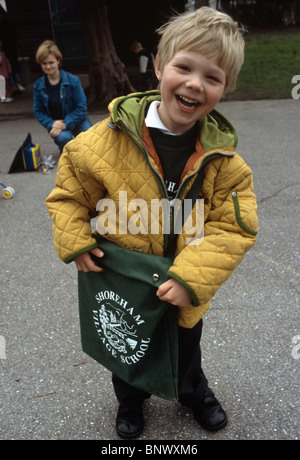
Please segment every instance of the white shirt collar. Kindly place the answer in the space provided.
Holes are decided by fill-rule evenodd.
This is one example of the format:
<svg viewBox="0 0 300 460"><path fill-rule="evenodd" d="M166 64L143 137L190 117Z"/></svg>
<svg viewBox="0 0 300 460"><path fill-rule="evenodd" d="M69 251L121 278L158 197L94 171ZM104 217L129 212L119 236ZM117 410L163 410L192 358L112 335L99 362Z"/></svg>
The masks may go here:
<svg viewBox="0 0 300 460"><path fill-rule="evenodd" d="M176 134L172 133L169 129L165 127L160 118L158 112L158 106L160 105L160 101L154 101L150 104L149 109L147 115L145 119L145 123L148 128L154 128L158 129L164 133L167 134L176 136Z"/></svg>

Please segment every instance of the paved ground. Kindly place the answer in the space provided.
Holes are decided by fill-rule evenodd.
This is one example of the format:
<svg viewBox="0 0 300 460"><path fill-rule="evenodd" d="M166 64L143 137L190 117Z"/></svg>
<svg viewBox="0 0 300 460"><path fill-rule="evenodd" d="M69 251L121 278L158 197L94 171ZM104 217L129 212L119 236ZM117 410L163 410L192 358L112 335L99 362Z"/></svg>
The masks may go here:
<svg viewBox="0 0 300 460"><path fill-rule="evenodd" d="M257 197L259 205L260 229L257 243L231 278L217 293L205 318L203 343L204 365L210 384L228 413L229 423L226 429L216 434L210 434L199 428L188 410L153 396L145 405L146 427L141 439L178 441L213 440L299 440L299 367L300 363L299 284L299 201L300 197L299 152L299 102L292 100L245 102L226 102L218 106L231 119L240 134L239 151L253 169ZM30 113L29 98L22 96L9 107L0 106L0 181L15 188L15 196L11 200L0 199L1 268L0 365L1 410L0 415L0 439L59 440L83 439L110 440L118 439L114 429L117 404L112 389L109 373L81 352L77 306L76 271L72 263L67 266L58 260L52 244L51 223L43 202L55 183L55 169L46 176L39 171L7 175L16 150L30 131L34 141L40 143L44 155L53 154L56 159L58 154L52 141L35 120L21 115ZM105 115L93 113L90 118L94 122Z"/></svg>

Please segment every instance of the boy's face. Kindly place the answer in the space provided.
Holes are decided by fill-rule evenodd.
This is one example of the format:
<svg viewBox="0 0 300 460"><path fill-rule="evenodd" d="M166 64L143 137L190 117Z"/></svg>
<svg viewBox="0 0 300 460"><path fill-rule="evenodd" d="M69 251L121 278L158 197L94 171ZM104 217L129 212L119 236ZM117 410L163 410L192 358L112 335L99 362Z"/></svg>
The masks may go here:
<svg viewBox="0 0 300 460"><path fill-rule="evenodd" d="M226 81L226 74L217 64L215 58L208 58L198 53L191 51L182 50L177 52L169 62L165 66L163 72L160 71L158 62L156 62L156 75L160 83L161 99L161 103L158 109L161 120L168 129L175 134L183 134L193 126L195 122L209 113L215 106L222 96L224 92Z"/></svg>

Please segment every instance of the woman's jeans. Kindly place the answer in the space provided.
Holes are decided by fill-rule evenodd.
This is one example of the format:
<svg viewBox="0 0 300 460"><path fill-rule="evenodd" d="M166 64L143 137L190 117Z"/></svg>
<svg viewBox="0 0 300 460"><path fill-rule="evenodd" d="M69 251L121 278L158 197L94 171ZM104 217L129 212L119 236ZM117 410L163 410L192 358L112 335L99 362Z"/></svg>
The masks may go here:
<svg viewBox="0 0 300 460"><path fill-rule="evenodd" d="M191 329L178 327L178 380L179 402L183 405L191 408L197 404L202 398L208 387L208 383L201 367L201 355L200 342L202 331L202 319ZM133 402L142 402L151 396L151 394L131 386L114 375L112 377L115 393L119 402L130 405Z"/></svg>
<svg viewBox="0 0 300 460"><path fill-rule="evenodd" d="M54 141L58 146L61 154L65 145L77 135L81 132L88 130L92 125L91 121L87 118L86 119L79 123L73 131L67 129L62 131L61 132L55 139L54 137Z"/></svg>

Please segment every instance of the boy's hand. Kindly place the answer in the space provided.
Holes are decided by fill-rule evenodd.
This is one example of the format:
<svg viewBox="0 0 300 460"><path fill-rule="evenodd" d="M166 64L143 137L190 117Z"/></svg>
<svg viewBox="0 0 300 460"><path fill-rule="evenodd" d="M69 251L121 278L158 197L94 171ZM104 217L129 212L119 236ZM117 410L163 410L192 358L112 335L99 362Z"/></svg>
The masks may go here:
<svg viewBox="0 0 300 460"><path fill-rule="evenodd" d="M96 272L102 272L103 268L99 267L92 259L88 251L85 253L80 255L75 258L74 259L76 266L77 270L87 272L91 271ZM96 248L90 251L90 252L97 257L100 258L104 256L104 253L98 248Z"/></svg>
<svg viewBox="0 0 300 460"><path fill-rule="evenodd" d="M188 292L180 283L173 279L170 279L164 283L159 287L157 291L157 296L161 299L159 300L165 301L172 304L181 307L186 307L192 304L192 298Z"/></svg>

